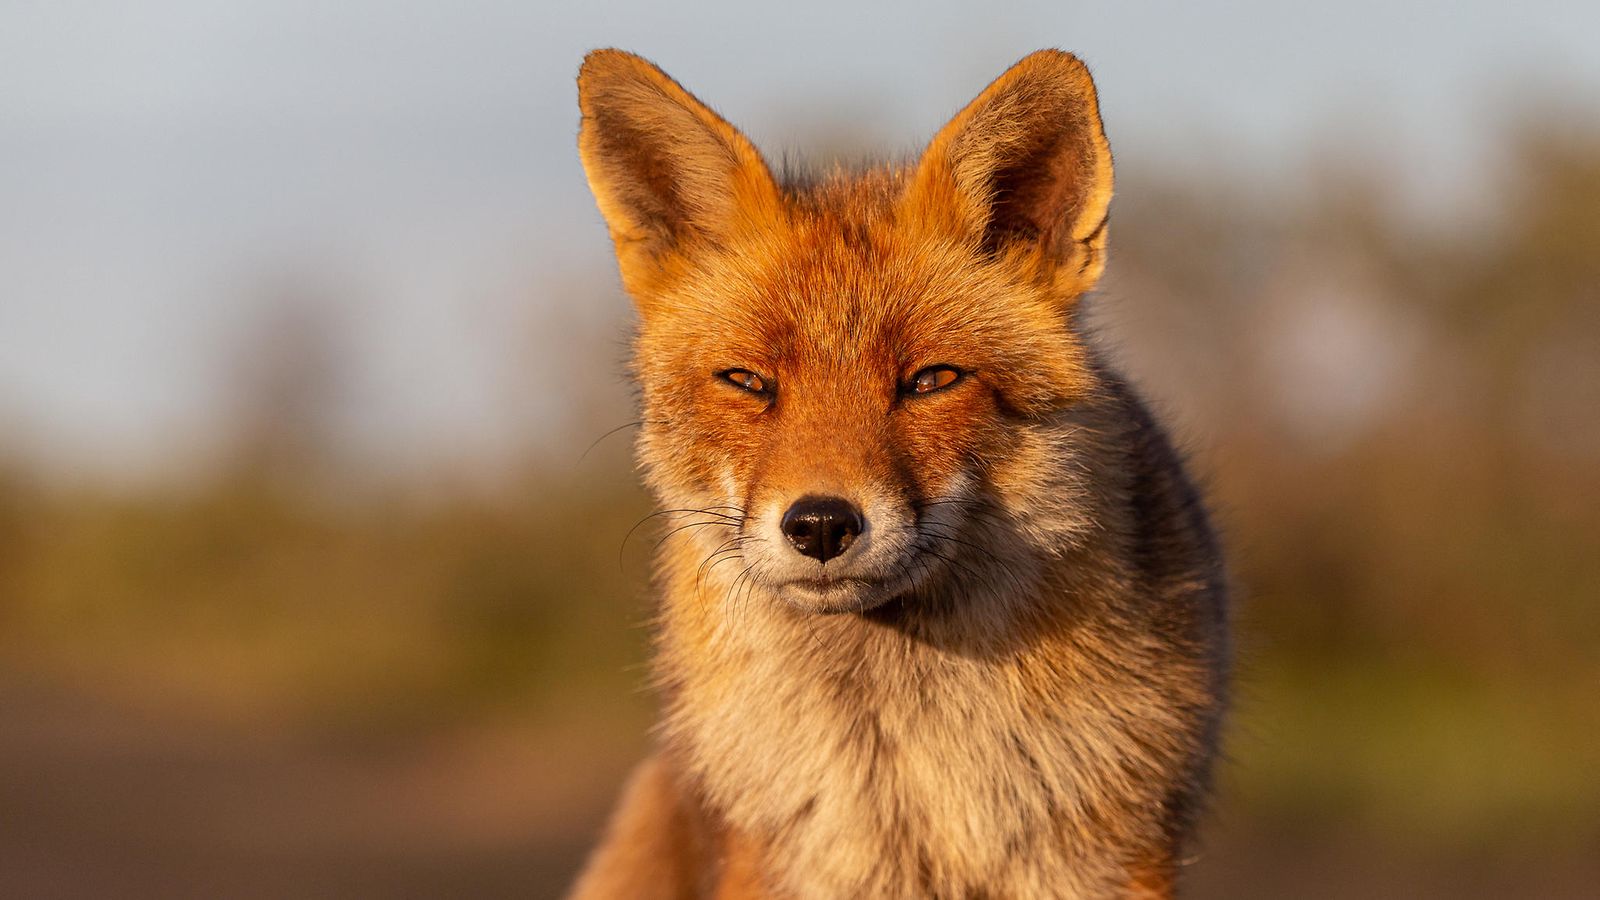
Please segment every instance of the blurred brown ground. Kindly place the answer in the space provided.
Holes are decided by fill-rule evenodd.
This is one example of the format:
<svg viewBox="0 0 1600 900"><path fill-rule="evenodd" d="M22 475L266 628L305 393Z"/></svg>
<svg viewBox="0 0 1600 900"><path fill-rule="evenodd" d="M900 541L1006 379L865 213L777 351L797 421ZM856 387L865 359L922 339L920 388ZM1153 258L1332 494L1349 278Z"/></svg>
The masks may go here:
<svg viewBox="0 0 1600 900"><path fill-rule="evenodd" d="M576 768L561 755L582 756L596 745L541 748L536 734L509 732L438 735L354 747L292 740L270 729L246 730L87 704L79 697L12 686L0 694L12 721L0 736L0 849L7 897L558 897L603 819L602 805L629 762L615 753ZM1188 868L1187 897L1257 897L1591 897L1600 874L1600 858L1590 855L1503 854L1437 850L1399 850L1373 835L1275 831L1244 820L1247 814L1231 809L1221 814L1204 851Z"/></svg>
<svg viewBox="0 0 1600 900"><path fill-rule="evenodd" d="M1240 691L1214 826L1189 875L1193 897L1581 897L1600 883L1600 356L1600 133L1556 120L1510 123L1496 216L1471 228L1405 219L1387 207L1383 179L1349 168L1322 172L1306 196L1271 201L1228 189L1230 173L1174 182L1126 165L1110 281L1096 305L1100 330L1184 437L1219 507L1239 585ZM592 840L622 776L646 745L651 700L643 689L649 528L623 539L649 507L628 470L625 433L578 461L582 445L630 416L625 402L605 398L575 431L571 458L534 460L494 491L437 484L352 487L319 437L316 327L293 325L267 337L266 371L252 376L229 459L183 483L116 489L61 484L16 465L0 471L0 896L556 896ZM574 356L574 372L615 356L608 344ZM609 273L595 273L595 294L613 298Z"/></svg>

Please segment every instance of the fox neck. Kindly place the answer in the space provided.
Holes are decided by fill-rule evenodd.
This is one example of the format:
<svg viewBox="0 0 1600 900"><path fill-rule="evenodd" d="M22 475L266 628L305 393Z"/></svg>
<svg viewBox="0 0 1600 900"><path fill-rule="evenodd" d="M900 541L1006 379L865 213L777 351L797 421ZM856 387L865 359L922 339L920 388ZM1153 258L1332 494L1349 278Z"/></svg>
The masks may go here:
<svg viewBox="0 0 1600 900"><path fill-rule="evenodd" d="M1136 672L1157 666L1161 652L1118 630L1104 608L1127 579L1092 542L1054 557L1036 557L1013 578L990 578L963 585L953 571L927 591L871 613L819 616L803 614L733 575L703 580L689 560L666 560L658 670L667 700L664 743L715 816L763 849L771 881L794 896L961 896L983 888L1001 895L1102 895L1126 879L1127 849L1156 844L1160 835L1120 831L1131 818L1113 806L1162 803L1160 788L1129 786L1131 772L1171 768L1159 744L1131 732L1125 709L1129 690L1162 690L1138 683Z"/></svg>

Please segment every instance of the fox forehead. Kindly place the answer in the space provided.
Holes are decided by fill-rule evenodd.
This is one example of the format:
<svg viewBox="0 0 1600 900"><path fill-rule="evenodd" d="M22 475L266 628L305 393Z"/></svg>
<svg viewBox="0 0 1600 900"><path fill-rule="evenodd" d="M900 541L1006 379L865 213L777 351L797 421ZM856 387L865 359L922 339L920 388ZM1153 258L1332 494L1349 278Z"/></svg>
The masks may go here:
<svg viewBox="0 0 1600 900"><path fill-rule="evenodd" d="M942 234L926 232L893 216L893 175L873 173L852 179L838 174L823 187L790 194L780 215L702 255L664 285L641 324L641 356L681 362L686 355L708 366L766 366L795 378L827 371L906 370L939 363L974 369L1029 369L1058 384L1080 373L1067 372L1079 355L1062 306L1026 278Z"/></svg>
<svg viewBox="0 0 1600 900"><path fill-rule="evenodd" d="M1024 412L1046 412L1094 381L1071 324L1079 296L1091 289L1104 269L1107 211L1112 192L1111 160L1089 71L1071 54L1042 50L1007 71L941 129L914 162L853 174L840 170L812 182L778 179L749 139L652 64L629 54L608 50L589 54L579 75L580 156L617 251L620 274L640 313L635 371L642 375L647 404L673 381L658 376L713 367L771 366L778 378L945 363L977 369L1006 405Z"/></svg>

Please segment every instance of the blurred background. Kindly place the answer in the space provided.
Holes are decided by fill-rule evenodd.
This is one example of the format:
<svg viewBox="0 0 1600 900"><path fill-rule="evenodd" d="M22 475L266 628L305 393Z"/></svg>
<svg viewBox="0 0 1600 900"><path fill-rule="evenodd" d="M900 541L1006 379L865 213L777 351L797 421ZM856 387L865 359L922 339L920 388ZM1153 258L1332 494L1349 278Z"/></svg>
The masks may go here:
<svg viewBox="0 0 1600 900"><path fill-rule="evenodd" d="M1077 50L1095 70L1119 167L1110 276L1093 303L1097 330L1174 426L1215 499L1239 584L1240 688L1215 818L1186 874L1192 897L1584 897L1600 882L1600 53L1600 6L1589 2L1409 2L1150 4L654 4L198 2L50 4L23 1L0 8L0 893L9 896L557 896L592 841L625 771L645 749L653 702L643 688L649 539L628 451L631 396L621 374L630 313L575 153L574 73L585 49L616 44L652 58L736 122L775 160L908 155L1009 63L1040 45Z"/></svg>

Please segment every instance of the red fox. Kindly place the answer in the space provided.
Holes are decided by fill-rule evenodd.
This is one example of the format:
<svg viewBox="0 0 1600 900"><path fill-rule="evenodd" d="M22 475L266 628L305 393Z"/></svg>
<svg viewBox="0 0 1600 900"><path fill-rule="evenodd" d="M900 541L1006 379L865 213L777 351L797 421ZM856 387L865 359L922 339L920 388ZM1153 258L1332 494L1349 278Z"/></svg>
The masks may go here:
<svg viewBox="0 0 1600 900"><path fill-rule="evenodd" d="M1083 333L1078 309L1104 269L1113 166L1088 69L1073 55L1047 49L1020 60L942 128L914 163L779 179L749 140L648 61L614 49L587 56L579 76L581 159L639 318L633 362L644 414L636 448L642 473L673 526L657 555L655 681L664 705L655 754L638 768L572 893L576 898L989 898L1169 896L1216 757L1230 657L1222 556L1200 499L1161 429Z"/></svg>

